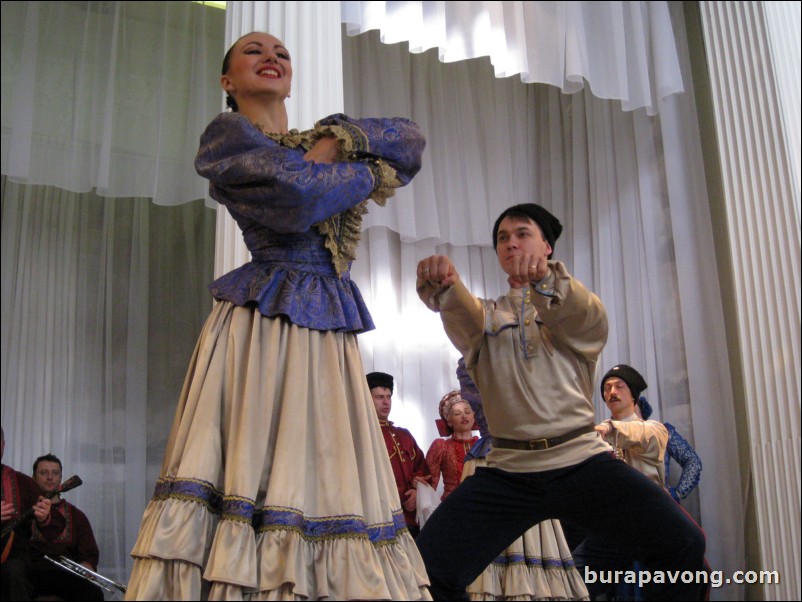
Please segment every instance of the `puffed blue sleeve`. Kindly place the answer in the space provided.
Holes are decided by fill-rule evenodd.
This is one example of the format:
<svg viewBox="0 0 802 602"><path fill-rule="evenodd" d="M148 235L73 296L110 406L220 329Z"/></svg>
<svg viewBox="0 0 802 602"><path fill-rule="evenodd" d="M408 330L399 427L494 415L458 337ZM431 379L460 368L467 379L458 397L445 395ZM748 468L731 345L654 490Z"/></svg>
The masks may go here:
<svg viewBox="0 0 802 602"><path fill-rule="evenodd" d="M425 139L418 125L408 119L398 117L386 118L353 119L343 114L335 114L320 120L318 126L331 126L344 129L351 141L349 152L350 159L356 161L368 161L377 160L387 164L394 172L398 180L397 186L405 186L420 169L422 156L425 145Z"/></svg>
<svg viewBox="0 0 802 602"><path fill-rule="evenodd" d="M702 462L692 446L677 432L675 427L669 423L665 423L670 435L667 447L666 464L670 463L670 458L674 458L680 465L682 469L680 478L676 488L676 494L682 499L686 498L697 486L699 482L702 469Z"/></svg>
<svg viewBox="0 0 802 602"><path fill-rule="evenodd" d="M197 173L210 180L210 196L234 212L243 215L278 232L304 232L317 223L344 211L368 198L376 185L375 166L359 162L315 163L304 159L305 150L301 147L287 148L268 138L243 116L236 113L223 113L213 120L204 132L195 162Z"/></svg>

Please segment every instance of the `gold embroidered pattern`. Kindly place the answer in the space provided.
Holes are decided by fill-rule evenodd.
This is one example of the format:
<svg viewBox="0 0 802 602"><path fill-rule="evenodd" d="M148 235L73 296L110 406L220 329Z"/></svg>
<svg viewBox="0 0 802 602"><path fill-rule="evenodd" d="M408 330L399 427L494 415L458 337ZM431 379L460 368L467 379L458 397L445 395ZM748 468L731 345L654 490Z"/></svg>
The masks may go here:
<svg viewBox="0 0 802 602"><path fill-rule="evenodd" d="M306 137L303 135L308 132L300 133L297 129L293 129L286 133L275 133L266 131L261 123L255 122L253 125L267 137L284 146L291 148L296 148L304 142ZM307 150L311 147L303 146Z"/></svg>
<svg viewBox="0 0 802 602"><path fill-rule="evenodd" d="M334 267L339 277L349 270L351 263L356 257L356 251L361 235L362 216L368 212L368 204L366 199L345 211L319 222L315 226L325 239L325 245L331 254ZM254 126L270 139L283 146L290 148L302 148L308 151L319 138L333 135L339 142L338 161L358 161L356 153L367 151L367 140L363 133L355 126L347 127L336 125L318 125L312 130L301 132L294 129L285 134L266 132L261 124L254 122ZM369 197L381 206L385 205L387 199L394 195L394 189L400 185L396 172L390 165L378 158L373 158L367 164L374 176L374 188Z"/></svg>

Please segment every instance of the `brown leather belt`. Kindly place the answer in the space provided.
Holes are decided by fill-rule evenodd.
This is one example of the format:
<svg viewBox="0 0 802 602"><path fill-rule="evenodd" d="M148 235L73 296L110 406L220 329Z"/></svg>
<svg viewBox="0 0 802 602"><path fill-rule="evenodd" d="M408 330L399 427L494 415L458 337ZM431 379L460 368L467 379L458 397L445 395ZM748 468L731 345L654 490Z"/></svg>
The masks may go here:
<svg viewBox="0 0 802 602"><path fill-rule="evenodd" d="M545 450L559 445L571 440L584 434L590 433L595 431L595 426L592 424L580 428L560 436L551 438L544 438L528 440L514 440L492 437L491 435L493 446L497 448L527 450Z"/></svg>

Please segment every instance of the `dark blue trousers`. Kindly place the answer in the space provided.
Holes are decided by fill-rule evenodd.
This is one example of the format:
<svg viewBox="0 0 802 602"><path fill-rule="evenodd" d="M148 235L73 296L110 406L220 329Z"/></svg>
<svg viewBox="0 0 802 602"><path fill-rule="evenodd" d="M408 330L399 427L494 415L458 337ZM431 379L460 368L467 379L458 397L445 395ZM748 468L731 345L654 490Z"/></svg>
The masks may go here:
<svg viewBox="0 0 802 602"><path fill-rule="evenodd" d="M703 533L662 489L639 472L604 452L572 467L535 473L515 473L493 468L481 468L457 487L429 518L416 540L431 581L431 593L435 600L467 600L465 589L499 554L533 525L547 519L564 519L596 537L601 537L630 557L639 559L645 569L652 571L702 571L705 545ZM679 582L675 584L650 584L643 588L646 599L684 600L698 599L699 586Z"/></svg>

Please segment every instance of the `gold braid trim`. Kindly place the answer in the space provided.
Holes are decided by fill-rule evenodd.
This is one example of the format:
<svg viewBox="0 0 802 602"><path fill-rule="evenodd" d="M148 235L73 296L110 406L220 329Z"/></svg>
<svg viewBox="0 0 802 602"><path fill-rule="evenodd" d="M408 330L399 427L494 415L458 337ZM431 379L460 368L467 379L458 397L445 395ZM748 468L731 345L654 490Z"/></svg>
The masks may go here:
<svg viewBox="0 0 802 602"><path fill-rule="evenodd" d="M387 200L395 195L395 188L398 188L401 184L397 177L396 170L383 160L377 159L375 163L377 169L373 171L375 176L378 171L378 183L369 197L380 206L385 206Z"/></svg>
<svg viewBox="0 0 802 602"><path fill-rule="evenodd" d="M332 255L332 262L338 276L348 271L351 263L356 257L356 250L361 237L362 216L368 212L367 200L359 203L338 215L332 216L314 226L325 238L325 245ZM315 140L327 136L334 136L339 142L339 151L337 159L341 161L353 161L353 154L357 143L349 131L338 125L316 126L311 137Z"/></svg>
<svg viewBox="0 0 802 602"><path fill-rule="evenodd" d="M291 148L295 148L305 142L308 142L309 132L300 132L296 129L293 129L286 133L275 133L266 131L260 123L256 122L253 125L262 132L267 137L273 140L279 144ZM311 145L303 144L303 148L307 150L311 147Z"/></svg>
<svg viewBox="0 0 802 602"><path fill-rule="evenodd" d="M355 151L355 146L353 138L344 127L336 125L317 125L310 133L310 138L312 145L321 138L329 136L335 137L339 143L339 152L337 158L338 161L345 161L352 160L351 154Z"/></svg>
<svg viewBox="0 0 802 602"><path fill-rule="evenodd" d="M369 201L365 200L337 215L330 217L314 226L325 238L325 245L332 255L332 262L338 276L348 271L351 263L356 257L356 251L361 235L362 216L368 212L367 205Z"/></svg>

